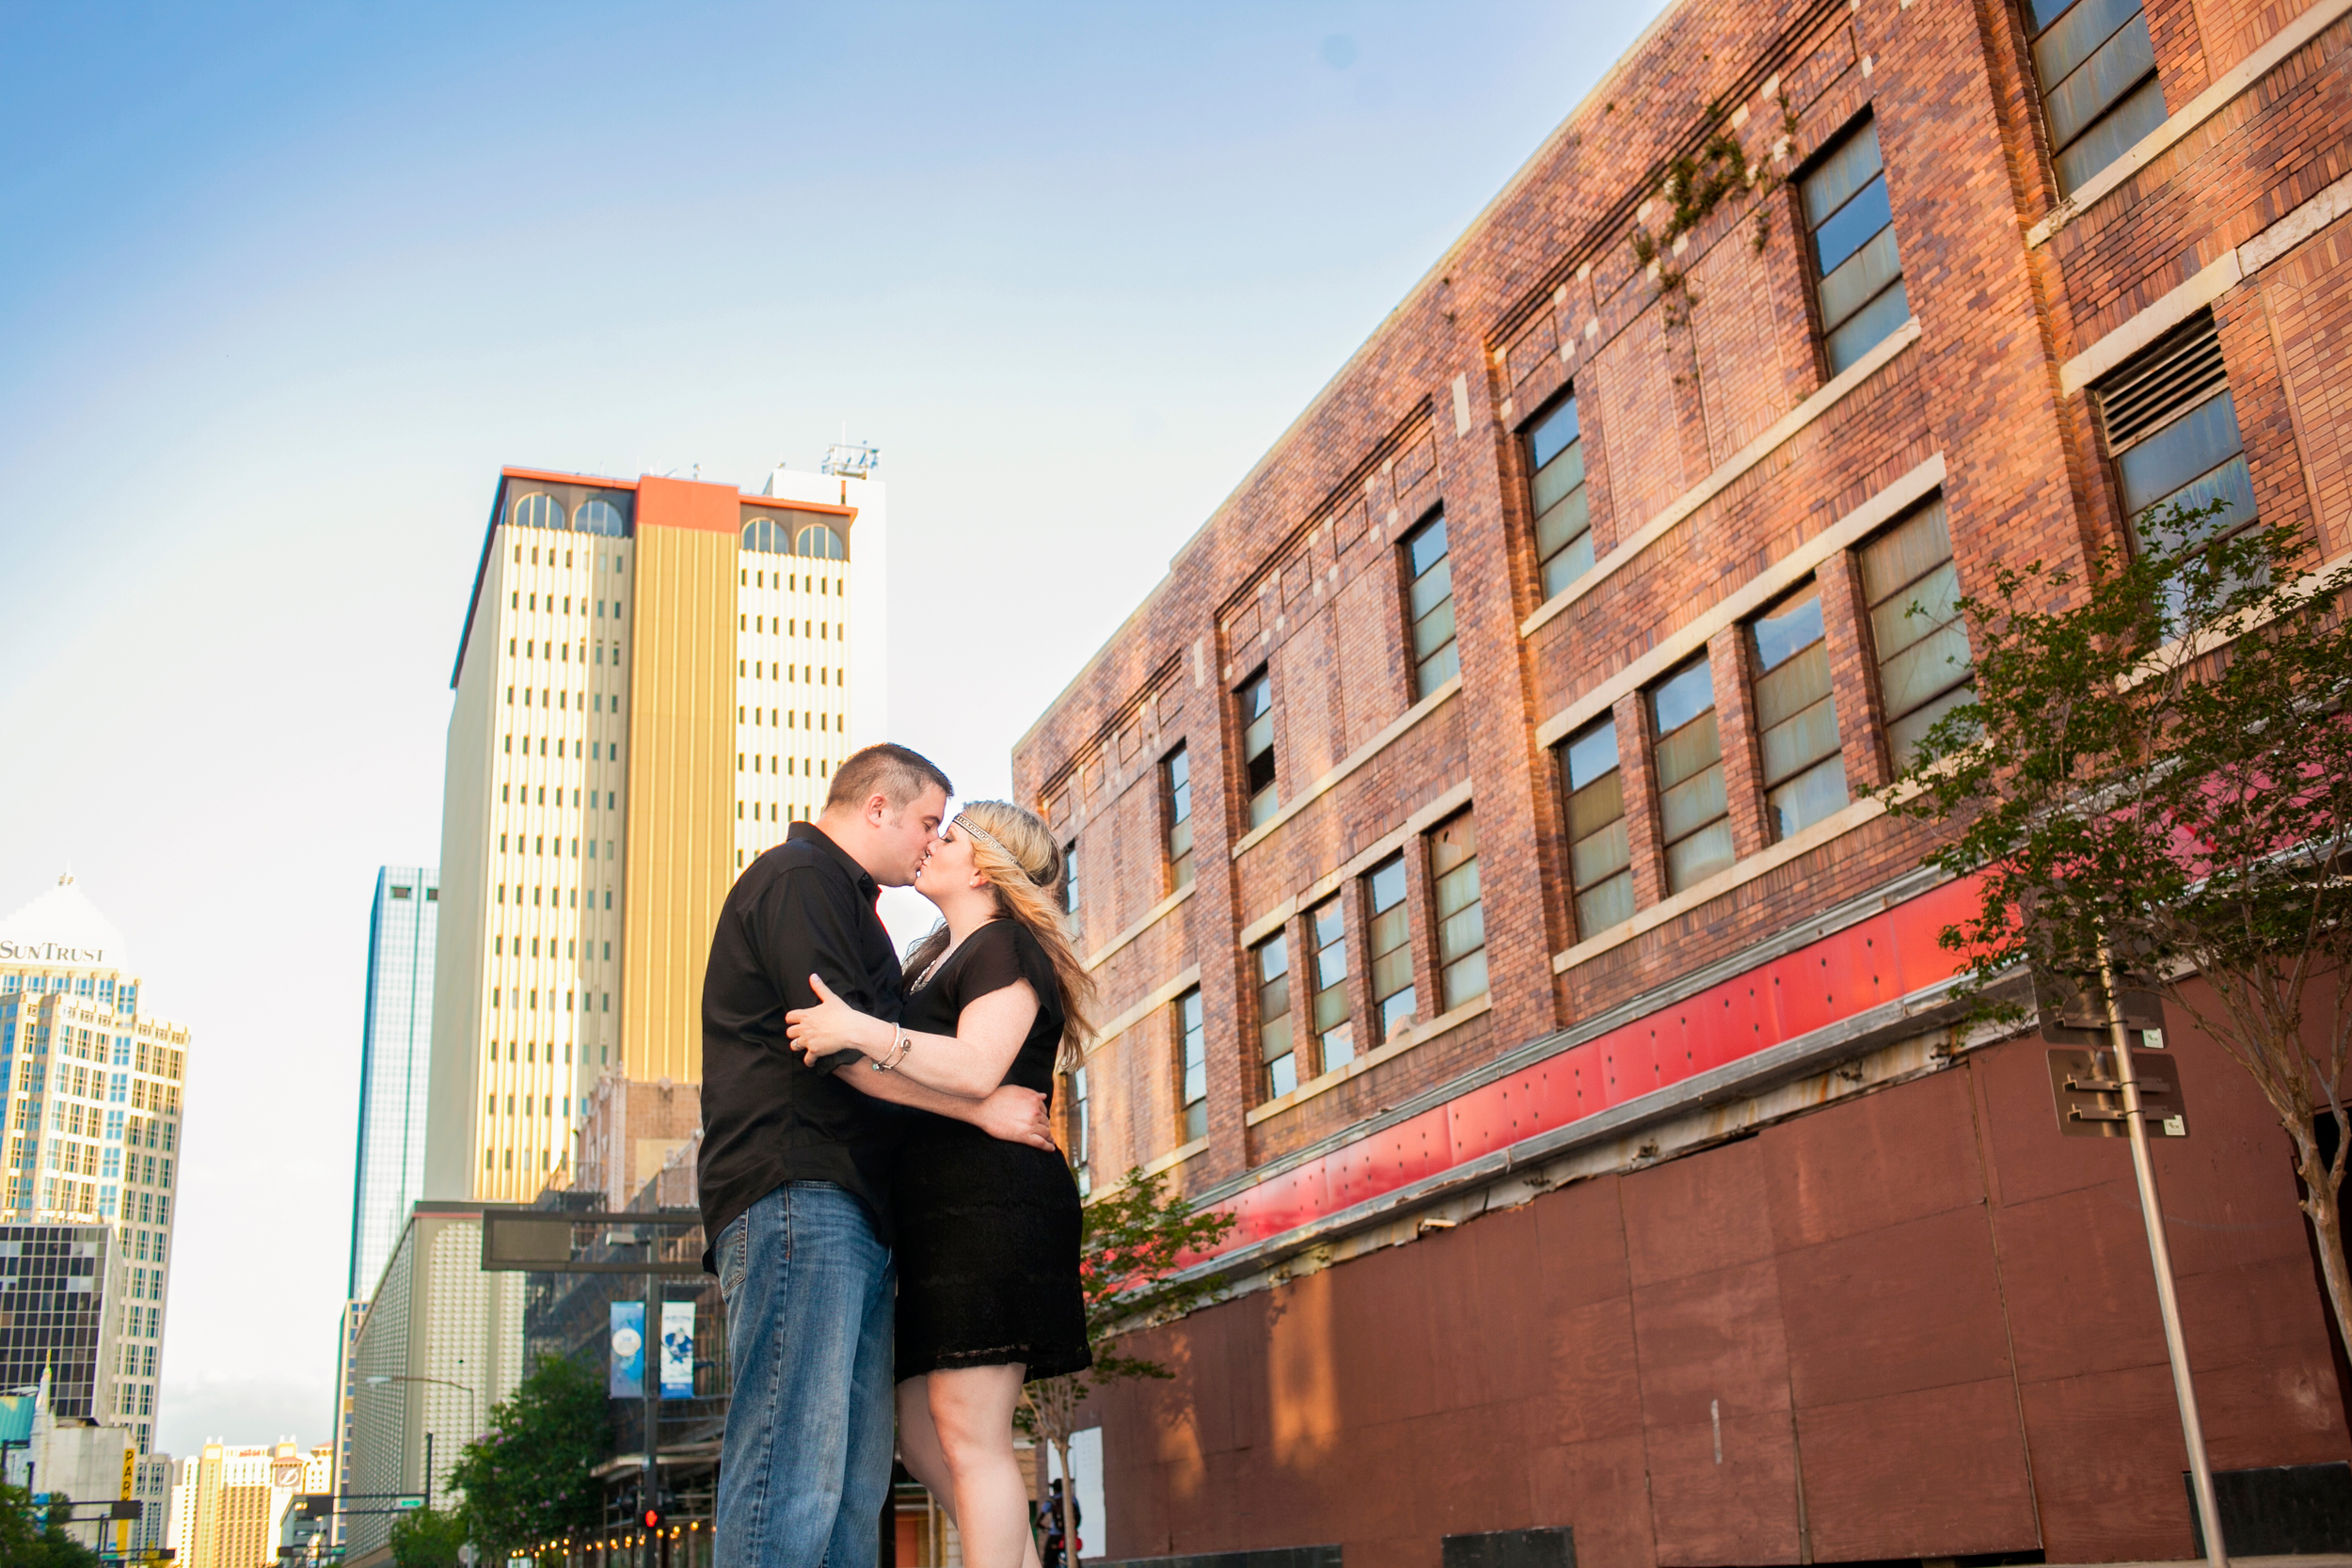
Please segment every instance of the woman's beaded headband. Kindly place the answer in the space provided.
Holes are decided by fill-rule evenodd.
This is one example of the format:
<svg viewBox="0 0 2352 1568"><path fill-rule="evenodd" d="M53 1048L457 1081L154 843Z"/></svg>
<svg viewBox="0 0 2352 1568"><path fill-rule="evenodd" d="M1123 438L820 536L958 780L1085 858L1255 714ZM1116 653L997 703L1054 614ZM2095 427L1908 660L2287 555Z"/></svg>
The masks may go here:
<svg viewBox="0 0 2352 1568"><path fill-rule="evenodd" d="M952 819L953 825L989 845L1017 866L1022 864L1020 859L993 835L970 822L960 814ZM1041 886L1049 885L1049 879L1022 868L1034 884Z"/></svg>

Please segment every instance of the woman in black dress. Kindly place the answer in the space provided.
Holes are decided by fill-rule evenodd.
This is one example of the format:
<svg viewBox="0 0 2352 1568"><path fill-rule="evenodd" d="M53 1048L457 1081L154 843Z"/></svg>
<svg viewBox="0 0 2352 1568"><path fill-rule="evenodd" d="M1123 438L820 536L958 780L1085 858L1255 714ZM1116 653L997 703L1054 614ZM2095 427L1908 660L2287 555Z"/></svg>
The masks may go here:
<svg viewBox="0 0 2352 1568"><path fill-rule="evenodd" d="M901 1452L911 1471L946 1503L961 1532L967 1568L1019 1568L1036 1563L1026 1497L1010 1439L1022 1384L1091 1366L1079 1278L1080 1203L1072 1171L1059 1153L994 1139L966 1124L913 1112L892 1190L898 1280L896 1358ZM1032 814L1002 801L967 803L942 833L913 885L937 906L945 919L907 958L908 990L899 1024L870 1018L838 1001L813 976L821 1005L787 1015L793 1045L812 1059L848 1049L869 1059L839 1069L853 1084L872 1070L902 1072L931 1088L977 1100L1008 1081L1051 1097L1057 1066L1077 1056L1092 989L1062 926L1063 857L1047 827Z"/></svg>

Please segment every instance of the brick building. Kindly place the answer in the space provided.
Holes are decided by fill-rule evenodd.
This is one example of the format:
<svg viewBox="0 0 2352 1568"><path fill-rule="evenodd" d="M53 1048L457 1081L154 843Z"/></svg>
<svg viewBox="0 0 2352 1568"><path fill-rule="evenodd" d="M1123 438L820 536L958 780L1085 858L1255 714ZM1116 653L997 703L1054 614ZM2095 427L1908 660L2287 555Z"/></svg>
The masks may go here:
<svg viewBox="0 0 2352 1568"><path fill-rule="evenodd" d="M2058 1135L2039 1041L1957 1026L1936 935L1967 892L1918 869L1925 840L1871 796L1965 671L1948 600L2001 561L2079 563L2174 494L2309 527L2330 560L2352 548L2342 338L2352 316L2352 29L2345 2L1677 0L1564 123L1174 559L1169 574L1016 748L1015 784L1075 850L1074 907L1105 1024L1065 1100L1093 1189L1141 1164L1239 1218L1218 1267L1235 1296L1150 1338L1179 1375L1100 1395L1113 1559L1340 1544L1349 1565L1438 1562L1447 1536L1570 1527L1581 1563L1768 1563L2040 1553L2051 1563L2189 1555L2185 1461L2123 1147ZM2227 1471L2345 1459L2347 1368L2324 1308L2283 1138L2241 1073L2179 1022L2165 1033L2197 1115L2157 1159L2213 1457Z"/></svg>

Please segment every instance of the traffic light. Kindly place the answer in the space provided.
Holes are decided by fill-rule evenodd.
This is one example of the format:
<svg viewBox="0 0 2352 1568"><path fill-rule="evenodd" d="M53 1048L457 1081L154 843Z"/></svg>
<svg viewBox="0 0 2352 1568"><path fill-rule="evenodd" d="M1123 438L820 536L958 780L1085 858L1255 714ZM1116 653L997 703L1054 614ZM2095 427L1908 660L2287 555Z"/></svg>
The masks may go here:
<svg viewBox="0 0 2352 1568"><path fill-rule="evenodd" d="M664 1527L665 1519L662 1512L659 1506L649 1506L641 1511L641 1525L649 1532L658 1531Z"/></svg>

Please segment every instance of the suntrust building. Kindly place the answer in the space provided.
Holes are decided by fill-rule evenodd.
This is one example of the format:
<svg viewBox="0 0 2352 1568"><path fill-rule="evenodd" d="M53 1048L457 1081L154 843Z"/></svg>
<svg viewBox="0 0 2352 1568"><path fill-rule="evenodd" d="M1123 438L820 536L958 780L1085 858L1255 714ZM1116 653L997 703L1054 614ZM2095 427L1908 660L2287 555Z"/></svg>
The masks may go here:
<svg viewBox="0 0 2352 1568"><path fill-rule="evenodd" d="M141 1006L141 984L118 930L68 876L0 922L0 1389L45 1393L48 1418L126 1428L135 1452L149 1450L159 1415L159 1370L173 1231L183 1090L191 1041L188 1028Z"/></svg>
<svg viewBox="0 0 2352 1568"><path fill-rule="evenodd" d="M2344 1L2199 9L2181 0L1851 0L1832 5L1679 0L1572 115L1176 557L1168 578L1016 748L1016 784L1076 852L1081 938L1108 1021L1065 1100L1095 1190L1139 1164L1238 1219L1216 1262L1236 1297L1146 1338L1179 1375L1100 1395L1112 1559L1339 1545L1349 1564L1433 1563L1487 1531L1570 1529L1578 1560L1698 1565L2040 1554L2051 1562L2190 1556L2186 1468L2140 1224L2122 1145L2060 1137L2041 1042L1956 1027L1938 933L1967 895L1919 868L1929 840L1873 799L1920 732L1966 690L1967 641L1950 603L2005 561L2080 564L2164 500L2221 501L2220 524L2294 520L2332 562L2352 548L2339 337L2352 319L2352 28ZM2164 1036L2196 1116L2157 1155L2212 1458L2254 1512L2344 1487L2347 1399L2281 1133L2241 1072L2178 1019Z"/></svg>

